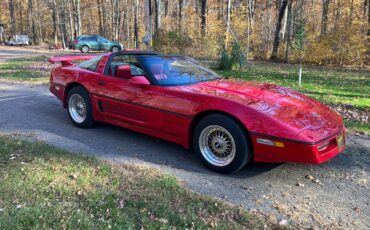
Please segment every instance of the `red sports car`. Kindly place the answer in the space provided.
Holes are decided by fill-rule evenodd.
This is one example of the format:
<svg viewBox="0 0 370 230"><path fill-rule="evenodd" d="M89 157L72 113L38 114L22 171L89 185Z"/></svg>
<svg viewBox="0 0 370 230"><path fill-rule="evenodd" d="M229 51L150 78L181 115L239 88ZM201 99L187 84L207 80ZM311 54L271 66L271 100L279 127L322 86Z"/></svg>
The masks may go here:
<svg viewBox="0 0 370 230"><path fill-rule="evenodd" d="M329 160L345 149L345 130L342 119L339 115L317 101L291 89L271 84L224 79L189 57L160 55L153 52L125 50L120 52L104 54L99 56L69 56L53 57L48 60L53 63L61 61L61 66L53 68L50 79L50 91L59 98L67 109L71 120L76 126L84 128L92 126L95 121L106 122L177 143L187 148L193 148L207 167L218 172L225 173L236 172L252 160L263 162L292 162L317 164ZM75 60L86 60L78 64L71 64Z"/></svg>

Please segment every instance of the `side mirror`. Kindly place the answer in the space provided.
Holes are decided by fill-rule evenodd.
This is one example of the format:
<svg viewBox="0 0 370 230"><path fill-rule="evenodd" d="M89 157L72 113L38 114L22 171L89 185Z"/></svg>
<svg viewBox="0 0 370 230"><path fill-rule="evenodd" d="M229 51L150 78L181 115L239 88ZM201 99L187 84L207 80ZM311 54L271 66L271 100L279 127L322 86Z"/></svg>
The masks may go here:
<svg viewBox="0 0 370 230"><path fill-rule="evenodd" d="M145 76L135 76L131 78L130 77L129 82L133 84L142 86L146 85L150 85L151 84Z"/></svg>
<svg viewBox="0 0 370 230"><path fill-rule="evenodd" d="M120 65L116 66L116 67L114 75L115 77L125 79L130 79L132 77L131 72L131 68L129 64L123 64L125 65Z"/></svg>

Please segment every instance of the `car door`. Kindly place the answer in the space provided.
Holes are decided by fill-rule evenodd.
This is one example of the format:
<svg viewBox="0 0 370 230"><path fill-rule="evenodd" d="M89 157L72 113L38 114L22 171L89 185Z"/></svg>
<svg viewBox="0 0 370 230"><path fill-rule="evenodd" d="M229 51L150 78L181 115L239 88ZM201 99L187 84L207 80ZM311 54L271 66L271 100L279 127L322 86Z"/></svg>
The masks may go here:
<svg viewBox="0 0 370 230"><path fill-rule="evenodd" d="M111 42L107 39L103 37L99 36L98 35L99 49L101 51L110 51L111 47Z"/></svg>
<svg viewBox="0 0 370 230"><path fill-rule="evenodd" d="M99 49L99 44L97 36L90 36L87 40L90 46L90 49L94 51L100 50Z"/></svg>
<svg viewBox="0 0 370 230"><path fill-rule="evenodd" d="M163 97L161 88L159 86L149 85L140 85L131 83L128 79L125 79L114 77L114 72L115 66L123 64L130 64L133 76L144 76L145 72L140 68L136 58L132 55L125 55L119 54L112 58L107 65L107 69L97 77L94 95L97 99L100 112L108 122L120 123L127 127L130 126L145 132L161 132L163 128L163 112L157 107L161 107L161 103L163 103Z"/></svg>

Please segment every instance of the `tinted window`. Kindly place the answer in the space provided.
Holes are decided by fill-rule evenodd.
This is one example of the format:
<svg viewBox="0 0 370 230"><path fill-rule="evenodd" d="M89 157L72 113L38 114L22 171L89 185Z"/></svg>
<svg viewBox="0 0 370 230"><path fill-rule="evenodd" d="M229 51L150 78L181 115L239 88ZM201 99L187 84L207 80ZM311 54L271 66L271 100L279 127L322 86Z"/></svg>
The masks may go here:
<svg viewBox="0 0 370 230"><path fill-rule="evenodd" d="M87 37L83 37L78 40L80 41L86 41L87 39Z"/></svg>
<svg viewBox="0 0 370 230"><path fill-rule="evenodd" d="M86 41L93 42L97 42L97 37L93 36L89 36L91 37L87 37Z"/></svg>
<svg viewBox="0 0 370 230"><path fill-rule="evenodd" d="M114 76L114 72L117 66L127 64L129 64L131 68L131 75L134 76L141 76L145 75L145 73L142 69L136 58L136 56L132 55L117 55L113 57L110 63L108 71L108 75L113 76Z"/></svg>
<svg viewBox="0 0 370 230"><path fill-rule="evenodd" d="M101 56L97 56L99 57L96 57L92 59L82 62L79 65L79 67L85 69L95 72L98 64L101 59Z"/></svg>
<svg viewBox="0 0 370 230"><path fill-rule="evenodd" d="M200 63L188 57L174 56L143 56L139 58L141 58L142 62L145 66L151 73L160 85L168 86L173 85L182 85L198 83L199 82L215 80L220 78L217 74L210 70L200 65Z"/></svg>
<svg viewBox="0 0 370 230"><path fill-rule="evenodd" d="M100 37L99 35L98 40L100 43L105 43L109 42L109 40L103 37Z"/></svg>

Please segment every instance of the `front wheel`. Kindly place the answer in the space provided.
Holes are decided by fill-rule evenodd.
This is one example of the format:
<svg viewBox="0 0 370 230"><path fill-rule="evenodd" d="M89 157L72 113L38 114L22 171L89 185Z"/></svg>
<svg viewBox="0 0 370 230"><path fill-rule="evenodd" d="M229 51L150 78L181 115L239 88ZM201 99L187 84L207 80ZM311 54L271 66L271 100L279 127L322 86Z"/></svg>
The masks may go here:
<svg viewBox="0 0 370 230"><path fill-rule="evenodd" d="M68 113L71 120L75 125L79 127L86 128L91 127L94 123L92 112L92 108L88 92L82 87L78 86L71 89L68 93Z"/></svg>
<svg viewBox="0 0 370 230"><path fill-rule="evenodd" d="M222 173L232 173L238 171L248 163L252 156L252 146L245 130L233 119L227 116L219 114L213 114L215 115L210 115L202 119L196 126L194 131L193 140L194 149L200 157L203 163L212 170Z"/></svg>

